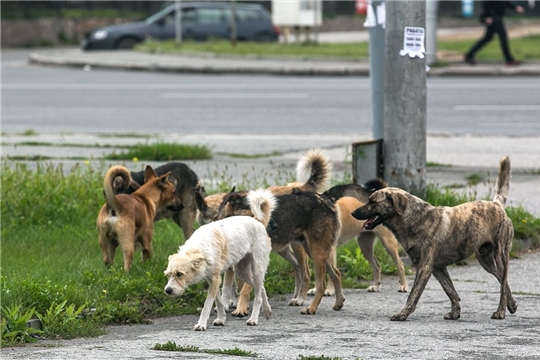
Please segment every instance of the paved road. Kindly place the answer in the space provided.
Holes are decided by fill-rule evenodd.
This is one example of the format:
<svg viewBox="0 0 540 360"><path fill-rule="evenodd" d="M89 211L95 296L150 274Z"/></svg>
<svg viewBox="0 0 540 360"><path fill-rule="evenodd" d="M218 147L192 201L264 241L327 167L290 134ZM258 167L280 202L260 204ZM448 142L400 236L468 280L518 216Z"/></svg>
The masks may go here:
<svg viewBox="0 0 540 360"><path fill-rule="evenodd" d="M345 359L450 359L499 360L540 358L540 279L538 272L540 253L532 253L511 261L509 279L511 288L518 302L518 311L504 320L491 320L490 316L497 306L499 286L494 277L488 274L477 264L450 268L449 272L460 295L462 310L461 319L454 321L443 320L443 316L449 309L449 301L438 283L431 278L416 310L406 322L390 322L389 317L403 306L407 295L397 292L397 277L384 277L381 293L368 293L364 290L345 290L346 302L341 312L331 310L333 299L324 298L317 313L312 316L301 315L298 307L289 307L284 299L272 299L273 314L271 320L262 319L257 327L246 327L245 321L228 317L224 327L209 326L206 332L196 332L192 329L197 320L196 316L172 317L157 319L150 325L114 326L108 328L108 334L97 338L66 341L46 341L20 348L2 348L2 358L15 360L46 359L168 359L181 357L188 359L221 359L225 356L194 353L174 353L151 350L154 345L173 341L180 346L196 346L202 349L240 349L257 353L259 359L293 360L302 355L337 357ZM413 279L409 276L410 285Z"/></svg>

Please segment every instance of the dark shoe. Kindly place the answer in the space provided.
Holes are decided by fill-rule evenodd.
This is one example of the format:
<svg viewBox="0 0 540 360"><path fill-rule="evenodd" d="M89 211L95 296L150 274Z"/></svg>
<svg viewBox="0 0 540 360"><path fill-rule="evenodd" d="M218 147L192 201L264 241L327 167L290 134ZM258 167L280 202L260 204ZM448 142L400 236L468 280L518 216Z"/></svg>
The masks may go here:
<svg viewBox="0 0 540 360"><path fill-rule="evenodd" d="M506 64L508 66L516 66L521 64L521 62L517 60L513 59L514 60L507 61Z"/></svg>
<svg viewBox="0 0 540 360"><path fill-rule="evenodd" d="M471 65L476 65L477 63L475 59L474 58L465 56L464 58L464 62Z"/></svg>

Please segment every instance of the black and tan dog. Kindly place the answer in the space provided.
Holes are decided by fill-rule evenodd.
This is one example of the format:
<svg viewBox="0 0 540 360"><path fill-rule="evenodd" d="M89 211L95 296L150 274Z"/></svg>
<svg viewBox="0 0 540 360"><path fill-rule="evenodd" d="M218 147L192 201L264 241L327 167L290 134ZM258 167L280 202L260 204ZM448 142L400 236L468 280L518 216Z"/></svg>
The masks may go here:
<svg viewBox="0 0 540 360"><path fill-rule="evenodd" d="M416 269L416 278L405 307L390 319L396 321L404 321L415 309L418 301L432 273L442 286L451 302L451 311L443 318L454 320L460 317L460 299L454 287L446 266L465 259L473 254L485 270L495 276L500 283L500 301L497 311L493 313L492 319L505 319L506 308L513 314L517 309L517 303L513 297L508 282L508 268L513 236L513 226L504 209L509 188L510 174L510 161L508 157L503 157L500 162L495 197L493 201L477 201L465 203L454 207L436 207L400 189L389 187L375 192L371 195L367 204L351 213L355 218L366 221L364 225L365 229L372 229L381 223L387 226L394 234L411 259Z"/></svg>
<svg viewBox="0 0 540 360"><path fill-rule="evenodd" d="M206 196L206 192L196 173L187 165L181 162L169 162L154 169L155 173L159 176L169 173L169 178L176 180L176 195L180 200L184 206L181 211L175 211L165 208L158 211L154 220L157 221L164 218L172 218L178 226L183 229L184 239L188 239L194 231L193 226L195 220L197 216L197 206L195 196L196 193L203 198ZM113 186L115 194L131 194L145 183L145 171L130 172L131 181L127 186L121 177L114 178Z"/></svg>
<svg viewBox="0 0 540 360"><path fill-rule="evenodd" d="M296 282L295 294L289 305L302 305L306 298L309 282L309 275L305 254L309 255L313 261L316 284L315 297L309 306L302 309L301 314L315 314L325 292L325 275L327 271L335 289L336 297L333 309L338 310L342 309L345 298L342 289L340 272L331 260L332 249L336 244L341 228L339 217L339 209L335 207L331 200L326 197L314 192L292 188L291 193L277 196L278 205L272 216L277 227L270 232L272 249L282 255L288 252L291 246L294 245L301 248L301 252L294 251L295 258L289 260L293 264L295 260L301 268L300 283ZM237 215L249 215L249 209L242 196L233 193L224 198L224 203L220 208L218 219ZM237 308L233 315L242 316L247 314L247 305L251 288L244 285L240 294Z"/></svg>
<svg viewBox="0 0 540 360"><path fill-rule="evenodd" d="M158 177L150 166L145 168L144 184L131 194L121 194L115 195L113 189L113 181L119 177L123 180L124 186L128 186L132 180L129 172L124 166L113 166L107 172L104 178L104 194L106 203L101 209L97 219L97 227L99 235L99 243L103 253L103 259L106 266L112 266L116 249L120 245L123 255L125 272L129 271L132 263L136 244L141 244L143 262L152 256L152 239L156 212L167 207L174 212L182 210L182 204L176 196L174 180L169 178L169 172Z"/></svg>
<svg viewBox="0 0 540 360"><path fill-rule="evenodd" d="M340 214L341 230L337 245L343 245L355 237L364 257L371 265L373 273L373 281L372 285L368 287L367 292L379 292L381 284L381 267L374 254L374 247L376 238L379 238L381 242L388 252L395 264L398 274L399 281L398 292L408 292L408 286L404 266L399 256L399 244L390 230L382 225L374 228L373 230L369 231L363 229L363 223L356 220L351 214L354 210L364 205L368 200L370 195L375 191L388 186L383 180L377 179L373 179L361 185L354 184L340 185L336 185L322 194L336 200L336 205L340 210ZM326 288L325 295L333 295L334 291L331 281ZM336 248L334 248L332 254L332 260L336 265ZM309 293L313 294L315 289L310 289Z"/></svg>

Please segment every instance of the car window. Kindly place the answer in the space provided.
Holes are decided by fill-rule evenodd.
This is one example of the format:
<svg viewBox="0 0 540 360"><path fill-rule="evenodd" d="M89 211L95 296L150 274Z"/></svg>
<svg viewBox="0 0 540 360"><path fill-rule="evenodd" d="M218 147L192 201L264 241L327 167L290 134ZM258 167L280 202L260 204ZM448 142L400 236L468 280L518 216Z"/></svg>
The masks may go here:
<svg viewBox="0 0 540 360"><path fill-rule="evenodd" d="M163 18L162 19L163 25L171 25L175 23L175 11L172 11Z"/></svg>
<svg viewBox="0 0 540 360"><path fill-rule="evenodd" d="M195 22L196 20L196 12L195 8L185 8L183 9L182 10L182 23L185 24L191 24Z"/></svg>
<svg viewBox="0 0 540 360"><path fill-rule="evenodd" d="M240 23L256 22L261 21L260 13L256 10L238 9L237 12L237 21Z"/></svg>
<svg viewBox="0 0 540 360"><path fill-rule="evenodd" d="M206 8L200 8L198 11L198 24L215 25L224 23L224 20L223 13L222 9Z"/></svg>

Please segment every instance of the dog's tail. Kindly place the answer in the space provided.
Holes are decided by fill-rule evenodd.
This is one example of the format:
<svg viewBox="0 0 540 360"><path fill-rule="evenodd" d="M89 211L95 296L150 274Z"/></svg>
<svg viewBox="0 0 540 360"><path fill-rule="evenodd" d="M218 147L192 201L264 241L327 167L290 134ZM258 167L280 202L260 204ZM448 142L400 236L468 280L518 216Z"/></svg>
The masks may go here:
<svg viewBox="0 0 540 360"><path fill-rule="evenodd" d="M117 183L119 178L121 178L123 182L122 186L127 187L131 184L132 181L130 173L128 169L124 167L119 165L115 165L110 168L105 175L104 179L103 188L105 200L107 205L115 211L119 213L119 205L116 199L114 190L114 186L113 182Z"/></svg>
<svg viewBox="0 0 540 360"><path fill-rule="evenodd" d="M327 190L330 180L332 167L330 160L327 154L320 149L310 149L304 153L302 157L299 160L296 167L297 181L311 185L314 191L322 193L323 191Z"/></svg>
<svg viewBox="0 0 540 360"><path fill-rule="evenodd" d="M508 156L504 156L500 161L499 169L496 188L496 193L495 197L493 201L499 204L504 207L506 203L507 197L509 190L509 186L511 174L511 165L510 160Z"/></svg>
<svg viewBox="0 0 540 360"><path fill-rule="evenodd" d="M259 189L257 190L249 190L247 197L247 201L250 207L250 209L256 219L259 220L266 228L270 221L273 210L277 207L277 200L270 190L264 189Z"/></svg>

